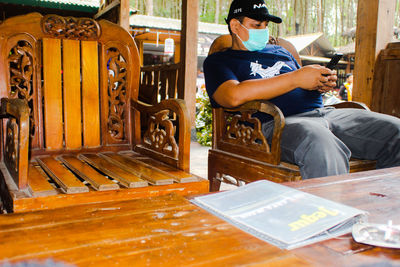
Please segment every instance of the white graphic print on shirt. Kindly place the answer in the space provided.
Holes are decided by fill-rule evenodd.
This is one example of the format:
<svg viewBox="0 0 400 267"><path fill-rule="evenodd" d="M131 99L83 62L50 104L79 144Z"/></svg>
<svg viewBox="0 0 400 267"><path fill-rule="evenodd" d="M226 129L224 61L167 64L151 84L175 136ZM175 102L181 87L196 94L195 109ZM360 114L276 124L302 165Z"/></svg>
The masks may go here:
<svg viewBox="0 0 400 267"><path fill-rule="evenodd" d="M279 74L282 67L289 67L287 68L292 69L287 64L281 61L276 62L274 65L265 69L263 69L261 64L258 64L258 61L254 62L256 63L252 62L250 64L251 71L250 75L252 75L256 76L258 74L263 78L268 78L273 77Z"/></svg>

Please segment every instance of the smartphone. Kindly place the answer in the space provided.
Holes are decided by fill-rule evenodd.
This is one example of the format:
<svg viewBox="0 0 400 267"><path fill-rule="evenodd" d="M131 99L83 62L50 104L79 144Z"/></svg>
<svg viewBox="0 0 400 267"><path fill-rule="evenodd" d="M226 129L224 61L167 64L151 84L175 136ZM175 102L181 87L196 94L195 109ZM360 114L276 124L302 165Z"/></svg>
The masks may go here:
<svg viewBox="0 0 400 267"><path fill-rule="evenodd" d="M335 68L335 67L339 61L343 56L343 54L341 53L336 53L331 59L329 63L325 66L330 69L331 69L331 70Z"/></svg>

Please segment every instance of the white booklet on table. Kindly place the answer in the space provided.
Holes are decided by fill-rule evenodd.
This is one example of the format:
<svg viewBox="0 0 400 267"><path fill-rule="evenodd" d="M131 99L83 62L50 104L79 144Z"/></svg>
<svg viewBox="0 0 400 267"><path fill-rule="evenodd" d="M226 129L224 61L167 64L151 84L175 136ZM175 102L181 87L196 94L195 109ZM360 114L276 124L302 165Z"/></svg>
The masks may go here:
<svg viewBox="0 0 400 267"><path fill-rule="evenodd" d="M367 212L304 192L266 180L260 180L232 190L196 197L190 201L197 205L243 230L257 237L282 249L292 249L342 235L351 232L353 224L365 220Z"/></svg>

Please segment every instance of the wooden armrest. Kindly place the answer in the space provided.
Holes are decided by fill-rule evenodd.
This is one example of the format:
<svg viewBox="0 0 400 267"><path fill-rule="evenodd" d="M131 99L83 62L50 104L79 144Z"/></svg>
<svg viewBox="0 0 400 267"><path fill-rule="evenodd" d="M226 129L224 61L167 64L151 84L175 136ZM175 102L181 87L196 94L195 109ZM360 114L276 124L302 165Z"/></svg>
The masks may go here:
<svg viewBox="0 0 400 267"><path fill-rule="evenodd" d="M358 109L371 110L368 107L368 106L361 102L349 101L344 101L346 102L336 103L338 104L329 105L327 106L331 106L337 108L354 108Z"/></svg>
<svg viewBox="0 0 400 267"><path fill-rule="evenodd" d="M248 157L274 164L279 164L280 160L280 140L285 121L284 117L279 108L270 102L261 100L259 101L252 101L235 108L224 108L214 109L214 120L217 120L214 124L213 147L242 155ZM225 120L224 112L236 113L240 113L241 118L236 120L246 121L255 124L253 129L249 130L252 136L247 136L242 140L232 140L237 138L228 137L230 136L240 136L240 133L236 134L235 131L242 131L243 127L232 125L227 128L225 124L222 120ZM261 123L258 119L250 116L256 112L262 112L271 115L274 121L274 128L270 147L269 146L261 130ZM259 151L261 154L257 155ZM257 139L257 142L253 142Z"/></svg>
<svg viewBox="0 0 400 267"><path fill-rule="evenodd" d="M11 117L15 118L15 122L10 120L7 125L7 129L5 141L5 145L4 162L19 189L23 189L27 186L28 166L29 131L29 114L30 112L28 104L25 100L19 99L15 99L1 98L1 118Z"/></svg>
<svg viewBox="0 0 400 267"><path fill-rule="evenodd" d="M168 99L154 105L147 104L143 102L131 100L131 107L138 112L143 113L151 114L151 118L148 123L148 128L141 141L141 142L146 148L146 150L153 150L159 154L165 154L159 157L161 160L175 166L168 158L178 161L176 167L185 171L189 171L190 161L189 163L190 149L190 116L184 100L180 99ZM178 144L176 144L175 135L176 131L178 134ZM171 112L173 118L170 118ZM173 121L179 122L174 124ZM160 132L160 128L164 129Z"/></svg>
<svg viewBox="0 0 400 267"><path fill-rule="evenodd" d="M230 109L226 109L226 110L235 112L236 111L254 110L257 111L269 114L270 115L274 118L274 120L284 121L284 117L281 111L277 106L270 102L265 100L257 100L255 101L251 101L244 104L238 107Z"/></svg>
<svg viewBox="0 0 400 267"><path fill-rule="evenodd" d="M4 117L12 116L16 118L20 121L22 122L25 118L29 118L29 109L28 105L26 101L22 99L16 99L2 98L1 101L1 116Z"/></svg>

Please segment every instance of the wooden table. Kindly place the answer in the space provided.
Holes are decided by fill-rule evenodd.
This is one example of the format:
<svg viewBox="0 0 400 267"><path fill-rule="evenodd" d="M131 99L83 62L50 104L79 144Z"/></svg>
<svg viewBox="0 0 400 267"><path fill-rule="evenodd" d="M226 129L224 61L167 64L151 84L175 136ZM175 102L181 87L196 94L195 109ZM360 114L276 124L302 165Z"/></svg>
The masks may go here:
<svg viewBox="0 0 400 267"><path fill-rule="evenodd" d="M281 250L239 230L231 225L193 205L181 196L168 195L154 198L84 205L66 208L0 216L0 265L7 259L12 262L35 259L40 260L51 258L56 261L60 261L81 266L168 266L313 266L376 266L380 263L389 266L400 265L400 250L380 248L355 243L349 235L289 251ZM392 219L394 224L400 224L400 167L333 177L316 179L286 184L286 185L371 212L368 221L376 223L386 223L388 219Z"/></svg>

